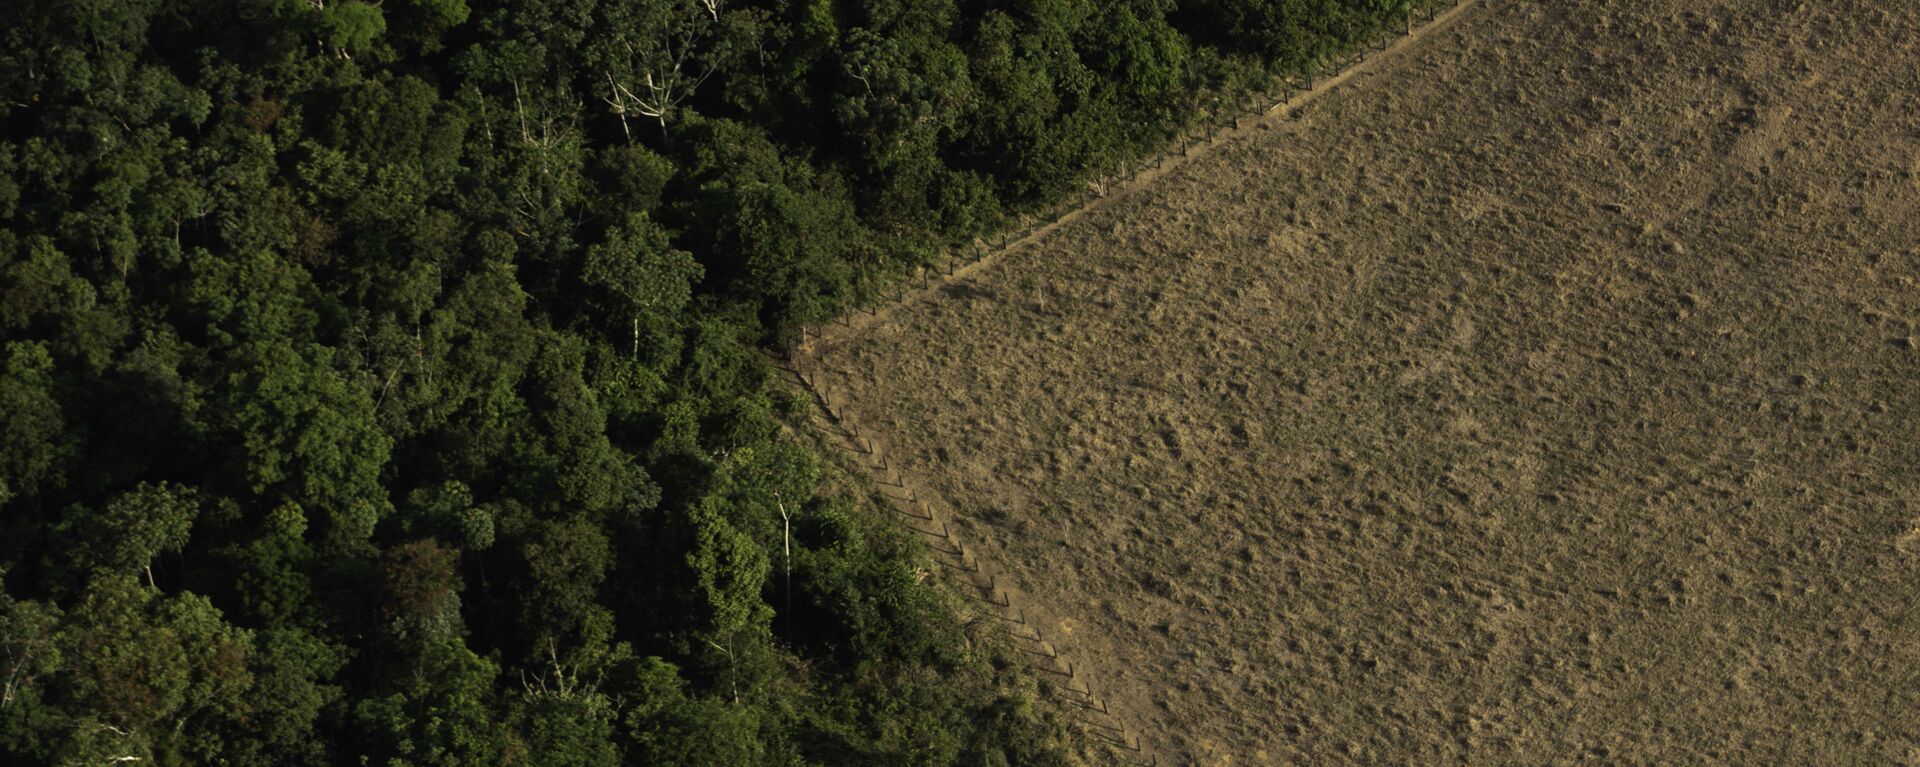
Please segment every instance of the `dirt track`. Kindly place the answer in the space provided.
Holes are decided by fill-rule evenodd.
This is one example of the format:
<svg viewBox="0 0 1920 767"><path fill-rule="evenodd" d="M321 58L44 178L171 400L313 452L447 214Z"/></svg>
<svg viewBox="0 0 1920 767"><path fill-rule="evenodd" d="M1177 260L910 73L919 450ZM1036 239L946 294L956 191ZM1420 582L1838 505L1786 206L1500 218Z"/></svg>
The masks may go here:
<svg viewBox="0 0 1920 767"><path fill-rule="evenodd" d="M1063 226L945 289L817 350L813 363L849 395L852 418L877 430L911 478L953 504L962 530L1047 611L1060 647L1088 664L1114 704L1167 757L1205 763L1920 764L1920 182L1920 5L1898 2L1703 0L1538 3L1495 0L1310 105Z"/></svg>

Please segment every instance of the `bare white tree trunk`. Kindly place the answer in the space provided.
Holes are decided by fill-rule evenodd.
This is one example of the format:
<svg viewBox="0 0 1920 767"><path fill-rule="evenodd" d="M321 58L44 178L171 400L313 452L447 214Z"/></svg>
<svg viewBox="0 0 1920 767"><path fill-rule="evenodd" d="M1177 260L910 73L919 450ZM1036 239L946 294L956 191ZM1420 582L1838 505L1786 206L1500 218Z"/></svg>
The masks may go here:
<svg viewBox="0 0 1920 767"><path fill-rule="evenodd" d="M611 92L605 100L611 111L620 116L629 142L632 136L626 121L629 113L650 117L658 121L664 133L671 112L698 89L713 72L712 66L696 57L698 50L713 34L724 11L722 0L698 0L698 9L687 8L688 16L669 19L654 39L643 41L637 47L633 41L621 41L628 53L629 70L618 74L611 71L606 73Z"/></svg>

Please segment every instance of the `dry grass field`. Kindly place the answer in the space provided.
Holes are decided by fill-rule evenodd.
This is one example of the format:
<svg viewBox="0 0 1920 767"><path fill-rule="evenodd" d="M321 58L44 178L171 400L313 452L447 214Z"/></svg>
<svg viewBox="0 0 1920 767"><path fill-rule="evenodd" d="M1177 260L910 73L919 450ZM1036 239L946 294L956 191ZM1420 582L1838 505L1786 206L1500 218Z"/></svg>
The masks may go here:
<svg viewBox="0 0 1920 767"><path fill-rule="evenodd" d="M909 477L954 507L961 533L1005 572L1167 764L1920 764L1920 200L1920 4L1894 0L1646 0L1598 2L1489 1L1290 116L1278 116L867 325L815 345L810 363L846 393L852 417L884 440Z"/></svg>

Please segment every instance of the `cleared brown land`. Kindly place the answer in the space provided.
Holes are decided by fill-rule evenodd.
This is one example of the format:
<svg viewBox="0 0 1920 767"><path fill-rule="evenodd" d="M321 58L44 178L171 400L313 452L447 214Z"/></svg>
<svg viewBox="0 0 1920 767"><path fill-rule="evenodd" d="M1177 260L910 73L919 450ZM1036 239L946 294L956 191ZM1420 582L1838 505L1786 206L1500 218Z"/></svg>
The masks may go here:
<svg viewBox="0 0 1920 767"><path fill-rule="evenodd" d="M1531 3L1495 0L1338 90L1059 228L985 269L817 349L814 364L849 398L851 415L884 438L909 476L956 508L960 529L1046 611L1049 627L1168 763L1920 764L1920 195L1920 3L1703 0Z"/></svg>

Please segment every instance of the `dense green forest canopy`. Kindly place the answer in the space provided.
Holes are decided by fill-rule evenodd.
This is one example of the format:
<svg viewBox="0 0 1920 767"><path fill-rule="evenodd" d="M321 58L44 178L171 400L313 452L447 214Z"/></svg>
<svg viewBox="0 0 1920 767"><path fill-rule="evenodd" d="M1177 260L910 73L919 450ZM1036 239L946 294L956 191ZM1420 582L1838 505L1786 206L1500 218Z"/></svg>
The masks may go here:
<svg viewBox="0 0 1920 767"><path fill-rule="evenodd" d="M753 348L790 341L799 325L842 313L935 254L1071 192L1089 174L1147 153L1232 84L1313 62L1407 12L1400 0L385 0L13 0L0 11L0 682L0 760L13 764L659 764L1047 764L1072 762L1073 749L1030 688L927 580L926 559L780 427L792 407Z"/></svg>

